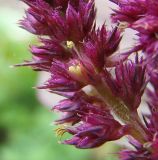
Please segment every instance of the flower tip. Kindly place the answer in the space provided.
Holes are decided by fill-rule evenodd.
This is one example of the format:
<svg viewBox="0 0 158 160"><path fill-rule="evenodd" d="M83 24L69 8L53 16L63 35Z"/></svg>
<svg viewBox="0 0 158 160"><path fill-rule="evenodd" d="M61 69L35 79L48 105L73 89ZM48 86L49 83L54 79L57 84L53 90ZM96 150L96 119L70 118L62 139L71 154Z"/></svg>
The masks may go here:
<svg viewBox="0 0 158 160"><path fill-rule="evenodd" d="M10 69L17 67L14 65L10 65L9 68L12 68Z"/></svg>
<svg viewBox="0 0 158 160"><path fill-rule="evenodd" d="M56 125L56 122L54 121L52 122L51 123L52 126Z"/></svg>
<svg viewBox="0 0 158 160"><path fill-rule="evenodd" d="M15 65L10 65L9 68L14 68L23 66L23 64L13 64Z"/></svg>
<svg viewBox="0 0 158 160"><path fill-rule="evenodd" d="M32 87L32 89L38 89L38 87L34 87L36 86Z"/></svg>
<svg viewBox="0 0 158 160"><path fill-rule="evenodd" d="M60 141L58 141L58 144L64 144Z"/></svg>

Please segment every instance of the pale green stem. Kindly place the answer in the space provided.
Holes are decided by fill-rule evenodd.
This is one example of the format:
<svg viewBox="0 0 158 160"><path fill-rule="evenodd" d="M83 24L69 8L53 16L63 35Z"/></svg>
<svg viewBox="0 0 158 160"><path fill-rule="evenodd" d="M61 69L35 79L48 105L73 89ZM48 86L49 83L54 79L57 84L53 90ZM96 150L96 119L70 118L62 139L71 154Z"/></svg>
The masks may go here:
<svg viewBox="0 0 158 160"><path fill-rule="evenodd" d="M129 124L127 125L131 126L130 133L131 131L131 136L132 136L140 142L144 144L146 141L146 134L144 130L139 124L137 121L138 119L138 115L135 115L133 116L128 108L124 103L122 100L115 96L113 94L109 88L109 87L104 84L100 83L99 85L95 86L96 89L101 98L109 108L116 116L118 118L125 124Z"/></svg>

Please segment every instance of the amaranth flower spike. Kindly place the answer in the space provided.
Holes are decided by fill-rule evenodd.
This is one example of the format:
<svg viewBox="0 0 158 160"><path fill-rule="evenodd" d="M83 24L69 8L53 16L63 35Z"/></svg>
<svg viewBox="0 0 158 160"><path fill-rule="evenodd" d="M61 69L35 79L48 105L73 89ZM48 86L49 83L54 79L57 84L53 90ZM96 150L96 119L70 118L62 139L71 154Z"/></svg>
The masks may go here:
<svg viewBox="0 0 158 160"><path fill-rule="evenodd" d="M60 127L55 131L62 136L66 131L73 136L70 139L63 141L64 144L74 145L75 147L84 149L97 147L109 141L117 140L124 136L129 137L129 141L136 149L132 151L127 149L118 153L122 160L158 160L158 106L157 102L158 98L158 87L157 82L158 78L156 61L157 57L157 36L158 4L157 0L110 0L119 7L112 16L114 22L119 22L138 31L139 41L129 52L123 54L119 49L123 31L118 24L111 30L108 31L104 23L101 27L96 27L96 12L94 0L32 0L23 0L28 6L25 18L19 22L21 27L38 36L41 43L39 46L32 46L30 49L33 56L32 61L26 61L18 66L30 66L37 71L44 71L49 72L51 76L44 85L37 87L40 89L46 89L53 93L61 95L65 98L52 108L53 111L61 112L61 117L55 121L55 125L62 125L65 127ZM139 114L137 110L140 106L144 92L147 96L147 102L150 113L148 114L143 113ZM128 59L129 54L133 56L134 60ZM149 89L148 82L153 88ZM139 50L139 53L134 52ZM88 92L87 88L91 89Z"/></svg>

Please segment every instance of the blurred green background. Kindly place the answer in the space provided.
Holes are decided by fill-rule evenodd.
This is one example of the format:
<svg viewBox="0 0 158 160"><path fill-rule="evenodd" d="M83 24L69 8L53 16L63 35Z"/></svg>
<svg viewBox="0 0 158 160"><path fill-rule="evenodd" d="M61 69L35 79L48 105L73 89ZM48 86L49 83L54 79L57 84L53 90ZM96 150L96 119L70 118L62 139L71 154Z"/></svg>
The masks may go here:
<svg viewBox="0 0 158 160"><path fill-rule="evenodd" d="M62 145L58 143L60 137L56 137L55 132L54 133L55 127L50 123L55 119L55 115L51 112L38 101L36 95L36 91L31 87L35 86L38 78L38 73L33 72L30 68L9 68L10 65L23 62L23 60L31 58L31 55L28 50L28 46L32 43L36 43L35 38L30 34L18 27L18 19L22 18L25 6L17 1L16 0L8 1L8 3L3 3L7 1L0 0L1 7L0 8L0 87L0 155L0 160L70 160L116 160L116 155L111 153L118 151L118 146L112 143L109 143L100 148L91 150L83 150L75 149L74 147Z"/></svg>

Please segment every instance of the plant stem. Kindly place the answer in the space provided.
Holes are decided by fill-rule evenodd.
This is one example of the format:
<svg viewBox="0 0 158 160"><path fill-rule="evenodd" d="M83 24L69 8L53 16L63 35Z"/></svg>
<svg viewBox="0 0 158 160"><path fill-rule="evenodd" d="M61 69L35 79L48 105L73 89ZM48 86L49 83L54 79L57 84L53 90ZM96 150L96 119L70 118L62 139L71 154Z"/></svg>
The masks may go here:
<svg viewBox="0 0 158 160"><path fill-rule="evenodd" d="M130 135L134 137L136 139L141 143L146 143L146 134L144 130L141 125L137 122L137 117L134 117L131 113L127 106L125 105L123 101L114 95L113 94L110 89L106 84L99 83L99 85L95 86L96 89L99 95L103 101L109 108L117 117L118 118L125 124L129 125L130 129Z"/></svg>

